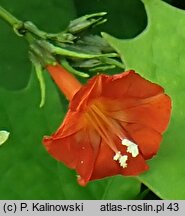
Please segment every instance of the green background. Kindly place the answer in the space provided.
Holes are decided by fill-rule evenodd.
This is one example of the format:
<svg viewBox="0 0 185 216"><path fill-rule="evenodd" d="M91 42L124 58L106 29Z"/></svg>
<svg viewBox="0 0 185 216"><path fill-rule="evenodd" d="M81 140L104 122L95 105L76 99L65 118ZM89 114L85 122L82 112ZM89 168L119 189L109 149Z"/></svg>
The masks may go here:
<svg viewBox="0 0 185 216"><path fill-rule="evenodd" d="M10 138L0 149L0 199L139 199L144 198L185 199L185 189L184 185L185 175L185 161L184 130L185 126L183 120L185 116L184 111L184 85L185 77L184 73L185 37L185 12L168 5L159 0L146 0L142 2L138 0L98 0L94 1L76 0L34 0L30 1L20 0L15 1L5 0L0 0L0 4L16 16L22 20L29 20L35 23L40 28L49 32L58 32L65 28L71 19L89 13L108 11L108 22L94 30L94 32L107 32L115 37L104 36L121 55L128 68L133 68L149 79L163 85L173 99L174 107L172 119L169 130L165 134L161 149L158 156L150 161L151 170L138 178L126 178L122 176L113 177L89 183L87 187L83 188L76 183L76 176L75 172L56 162L45 150L41 142L43 135L50 134L55 131L64 117L67 107L65 98L59 93L46 72L45 75L47 88L46 97L46 104L43 109L39 109L40 95L39 86L28 57L28 47L24 39L15 35L13 31L5 22L0 20L0 129L10 130ZM177 6L177 2L167 0ZM178 6L184 6L178 1ZM141 35L132 40L137 34ZM148 188L154 192L149 192Z"/></svg>

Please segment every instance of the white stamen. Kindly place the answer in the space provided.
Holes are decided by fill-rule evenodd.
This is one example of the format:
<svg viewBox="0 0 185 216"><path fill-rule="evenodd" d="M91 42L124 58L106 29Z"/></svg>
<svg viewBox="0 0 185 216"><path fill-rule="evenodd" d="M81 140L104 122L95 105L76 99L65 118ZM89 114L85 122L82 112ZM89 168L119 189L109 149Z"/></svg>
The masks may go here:
<svg viewBox="0 0 185 216"><path fill-rule="evenodd" d="M80 161L81 164L85 163L83 162L85 161Z"/></svg>
<svg viewBox="0 0 185 216"><path fill-rule="evenodd" d="M139 153L138 146L135 144L133 144L127 147L127 152L131 153L132 155L132 157L136 157Z"/></svg>
<svg viewBox="0 0 185 216"><path fill-rule="evenodd" d="M122 156L119 158L120 167L121 165L122 167L125 168L127 167L127 163L126 162L128 158L128 156L126 155Z"/></svg>
<svg viewBox="0 0 185 216"><path fill-rule="evenodd" d="M127 152L132 154L132 157L136 157L139 153L138 145L133 142L131 142L131 141L127 139L123 139L122 142L123 145L127 146Z"/></svg>
<svg viewBox="0 0 185 216"><path fill-rule="evenodd" d="M122 152L118 151L113 158L113 160L117 161L118 160L119 160L120 166L124 168L128 167L127 166L126 160L127 161L128 160L128 156L126 155L121 155L121 153Z"/></svg>
<svg viewBox="0 0 185 216"><path fill-rule="evenodd" d="M118 151L113 158L113 160L117 161L121 156L121 152L119 151Z"/></svg>
<svg viewBox="0 0 185 216"><path fill-rule="evenodd" d="M121 141L122 145L128 146L127 147L133 144L136 144L127 139L124 139Z"/></svg>

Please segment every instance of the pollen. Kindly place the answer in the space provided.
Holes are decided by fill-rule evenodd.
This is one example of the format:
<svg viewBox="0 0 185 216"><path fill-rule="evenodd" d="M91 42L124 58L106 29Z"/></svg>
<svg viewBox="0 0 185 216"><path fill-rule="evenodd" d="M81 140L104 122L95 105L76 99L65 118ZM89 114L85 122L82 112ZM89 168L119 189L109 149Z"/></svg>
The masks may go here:
<svg viewBox="0 0 185 216"><path fill-rule="evenodd" d="M131 141L127 139L123 139L122 142L123 145L127 146L127 152L132 154L132 157L135 157L140 154L139 153L138 145L133 142L131 142Z"/></svg>
<svg viewBox="0 0 185 216"><path fill-rule="evenodd" d="M127 166L126 160L127 161L128 160L128 156L126 155L124 155L122 156L120 151L118 151L113 158L113 160L118 161L119 161L119 163L121 167L126 168Z"/></svg>
<svg viewBox="0 0 185 216"><path fill-rule="evenodd" d="M121 167L126 168L127 166L126 160L127 161L128 160L128 156L126 155L124 155L119 158L119 162Z"/></svg>
<svg viewBox="0 0 185 216"><path fill-rule="evenodd" d="M121 152L119 151L118 151L113 158L113 160L117 161L121 156Z"/></svg>

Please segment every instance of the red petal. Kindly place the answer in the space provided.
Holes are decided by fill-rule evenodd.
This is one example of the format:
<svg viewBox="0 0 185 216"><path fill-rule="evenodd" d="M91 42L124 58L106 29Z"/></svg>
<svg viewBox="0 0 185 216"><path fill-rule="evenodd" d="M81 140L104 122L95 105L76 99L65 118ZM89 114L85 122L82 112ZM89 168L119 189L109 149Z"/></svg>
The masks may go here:
<svg viewBox="0 0 185 216"><path fill-rule="evenodd" d="M129 108L124 110L124 115L122 120L126 122L142 124L142 125L150 127L159 132L164 132L168 125L170 117L171 111L171 103L170 99L167 95L163 94L162 94L155 97L153 101L152 99L149 103L140 105L141 106L131 107Z"/></svg>
<svg viewBox="0 0 185 216"><path fill-rule="evenodd" d="M139 99L126 99L121 101L121 100L117 101L115 100L111 102L109 100L109 103L105 102L104 103L106 107L105 109L109 116L119 121L127 123L136 123L144 126L145 127L150 127L157 131L161 133L164 132L168 125L170 117L171 111L171 103L170 99L167 95L163 94L161 94L151 98L138 100Z"/></svg>
<svg viewBox="0 0 185 216"><path fill-rule="evenodd" d="M151 82L143 78L138 74L137 74L133 71L128 71L121 74L110 76L109 77L105 76L102 79L102 87L103 91L102 92L102 96L111 98L116 99L114 98L126 97L145 98L150 97L163 92L163 88L158 85Z"/></svg>
<svg viewBox="0 0 185 216"><path fill-rule="evenodd" d="M129 134L134 142L139 146L139 149L146 160L151 158L158 152L162 138L161 134L158 132L150 128L146 127L142 126L144 125L134 124L124 124L123 126Z"/></svg>
<svg viewBox="0 0 185 216"><path fill-rule="evenodd" d="M83 120L82 118L82 114L79 112L73 112L70 110L69 110L66 115L64 120L62 124L55 133L52 137L55 138L63 138L71 135L75 133L76 133L84 128Z"/></svg>
<svg viewBox="0 0 185 216"><path fill-rule="evenodd" d="M122 155L128 155L128 164L127 168L122 168L119 163L118 161L113 160L113 158L115 154L104 141L102 141L98 156L97 157L92 175L90 180L100 179L105 177L112 176L120 174L125 175L135 176L140 174L148 169L148 166L142 156L140 155L134 158L130 154L126 152L126 147L122 145L121 146L121 141L122 140L118 139L114 141L117 143L117 148L121 151Z"/></svg>
<svg viewBox="0 0 185 216"><path fill-rule="evenodd" d="M55 139L51 138L53 137L45 138L44 138L43 142L46 148L51 155L56 159L64 163L69 167L73 169L76 169L77 173L84 179L84 182L88 182L91 176L93 169L99 146L100 141L100 137L92 131L82 131L67 137ZM92 140L93 137L93 142Z"/></svg>
<svg viewBox="0 0 185 216"><path fill-rule="evenodd" d="M95 76L95 77L88 81L88 83L81 88L73 98L72 102L71 100L70 109L73 111L84 111L84 110L88 105L91 100L98 97L101 93L102 89L101 80L101 76Z"/></svg>
<svg viewBox="0 0 185 216"><path fill-rule="evenodd" d="M113 176L121 173L121 168L118 162L113 160L113 158L115 154L106 143L102 140L101 145L94 168L91 178L91 180L99 179L110 176Z"/></svg>
<svg viewBox="0 0 185 216"><path fill-rule="evenodd" d="M120 121L135 123L139 123L152 128L160 132L164 132L168 125L170 117L171 111L171 101L169 97L163 93L163 88L156 84L154 84L144 79L137 74L132 71L120 75L116 75L109 80L113 79L112 83L107 81L108 82L102 82L104 100L107 95L109 98L110 103L108 106L106 100L104 104L108 107L108 111L109 115L116 119ZM111 102L110 97L113 97L112 101Z"/></svg>
<svg viewBox="0 0 185 216"><path fill-rule="evenodd" d="M75 168L78 158L78 152L74 151L73 147L71 145L72 143L76 143L76 140L75 135L74 135L63 138L53 139L53 137L44 137L43 142L43 143L47 150L55 159L64 163L69 167L71 168Z"/></svg>
<svg viewBox="0 0 185 216"><path fill-rule="evenodd" d="M135 158L129 155L129 156L127 164L127 168L122 169L122 170L121 174L127 176L135 176L139 175L145 171L146 171L150 168L149 167L146 163L144 159L141 155L140 153L136 158L135 156Z"/></svg>

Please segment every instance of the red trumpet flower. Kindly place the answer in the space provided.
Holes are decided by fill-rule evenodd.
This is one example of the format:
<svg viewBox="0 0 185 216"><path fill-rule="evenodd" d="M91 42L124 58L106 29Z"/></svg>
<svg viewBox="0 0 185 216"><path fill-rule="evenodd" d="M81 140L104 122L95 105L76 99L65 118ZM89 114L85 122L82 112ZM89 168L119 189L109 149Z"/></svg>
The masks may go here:
<svg viewBox="0 0 185 216"><path fill-rule="evenodd" d="M52 136L43 138L43 143L50 154L56 159L62 162L72 169L75 169L78 174L78 181L80 185L86 185L89 181L119 174L127 176L135 176L149 169L145 160L152 158L157 153L162 138L162 134L168 126L171 110L171 100L164 92L163 88L143 78L138 74L131 70L120 74L111 76L100 74L91 79L86 85L82 86L76 78L65 70L65 69L58 64L54 66L50 65L47 68L53 78L60 88L70 101L69 109L62 124Z"/></svg>

